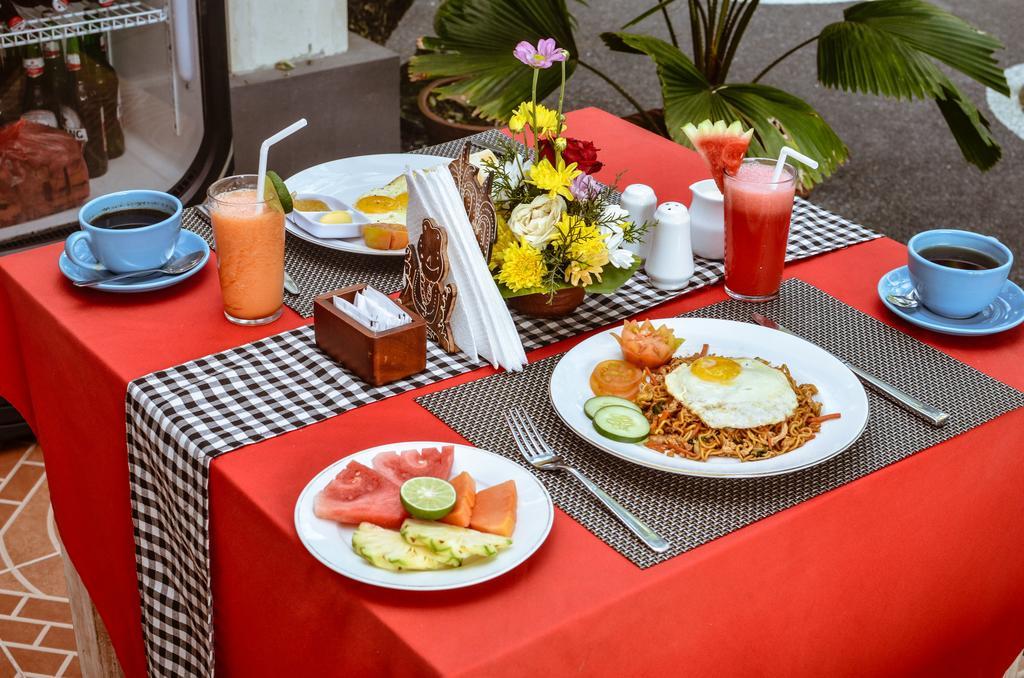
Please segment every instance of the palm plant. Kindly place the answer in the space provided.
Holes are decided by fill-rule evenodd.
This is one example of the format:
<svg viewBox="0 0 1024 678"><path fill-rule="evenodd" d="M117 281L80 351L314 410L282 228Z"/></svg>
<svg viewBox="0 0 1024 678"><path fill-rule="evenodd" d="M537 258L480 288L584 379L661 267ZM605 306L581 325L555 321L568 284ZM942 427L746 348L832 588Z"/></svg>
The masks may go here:
<svg viewBox="0 0 1024 678"><path fill-rule="evenodd" d="M1002 43L954 15L923 0L873 0L846 7L842 17L780 55L749 82L729 82L729 71L760 0L687 0L693 58L682 52L668 9L677 0L663 0L625 24L620 31L601 34L603 41L615 51L647 55L655 64L662 90L665 120L670 136L680 144L690 145L681 129L685 123L707 119L740 120L755 131L750 148L755 155L775 156L785 144L820 160L818 171L803 171L802 180L807 188L829 176L849 156L845 145L813 106L789 92L760 83L766 74L790 55L813 44L817 44L817 80L826 87L903 99L933 99L966 160L984 171L998 162L1002 151L989 132L989 122L940 68L941 63L1007 96L1010 90L993 54ZM517 103L529 97L529 90L511 53L516 40L552 36L573 54L570 70L577 65L594 70L645 115L641 106L618 83L579 59L573 34L574 21L564 0L444 0L434 20L438 37L425 40L425 46L435 52L415 59L411 69L423 76L457 75L465 77L450 92L463 95L485 115L503 120ZM626 31L648 17L660 13L667 25L670 41ZM542 96L553 91L557 81L542 82Z"/></svg>

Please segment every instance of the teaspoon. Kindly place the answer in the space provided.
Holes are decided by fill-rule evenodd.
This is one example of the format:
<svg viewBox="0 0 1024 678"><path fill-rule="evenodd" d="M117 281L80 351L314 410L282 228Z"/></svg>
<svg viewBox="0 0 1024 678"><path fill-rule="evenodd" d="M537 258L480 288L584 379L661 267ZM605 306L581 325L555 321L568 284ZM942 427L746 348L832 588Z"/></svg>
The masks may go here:
<svg viewBox="0 0 1024 678"><path fill-rule="evenodd" d="M182 256L169 262L160 268L143 270L125 273L102 278L79 281L75 281L74 285L80 287L90 287L132 277L161 273L168 275L179 275L196 267L204 257L204 252L197 251Z"/></svg>

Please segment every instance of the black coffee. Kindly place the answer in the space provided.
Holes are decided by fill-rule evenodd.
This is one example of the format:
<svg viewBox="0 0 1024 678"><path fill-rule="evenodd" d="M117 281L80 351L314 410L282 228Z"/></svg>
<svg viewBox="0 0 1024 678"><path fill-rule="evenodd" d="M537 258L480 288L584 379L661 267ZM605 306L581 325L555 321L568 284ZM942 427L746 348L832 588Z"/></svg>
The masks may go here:
<svg viewBox="0 0 1024 678"><path fill-rule="evenodd" d="M91 224L98 228L121 230L139 228L152 225L170 218L171 214L162 210L143 208L130 208L103 214L91 220Z"/></svg>
<svg viewBox="0 0 1024 678"><path fill-rule="evenodd" d="M937 245L919 250L918 255L934 263L947 267L964 270L985 270L997 268L1002 264L993 257L976 249L961 246L943 245Z"/></svg>

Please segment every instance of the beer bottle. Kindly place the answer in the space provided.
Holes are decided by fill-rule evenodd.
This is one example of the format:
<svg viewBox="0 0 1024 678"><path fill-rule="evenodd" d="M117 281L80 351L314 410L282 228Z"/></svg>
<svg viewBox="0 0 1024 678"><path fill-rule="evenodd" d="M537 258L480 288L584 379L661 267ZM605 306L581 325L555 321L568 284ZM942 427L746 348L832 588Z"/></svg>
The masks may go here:
<svg viewBox="0 0 1024 678"><path fill-rule="evenodd" d="M67 89L67 74L60 44L56 41L49 41L43 44L44 70L44 85L52 90L58 99L62 99Z"/></svg>
<svg viewBox="0 0 1024 678"><path fill-rule="evenodd" d="M116 73L106 59L105 50L97 34L84 36L82 42L82 51L89 71L86 76L87 82L91 84L99 94L99 100L102 107L107 158L112 159L122 156L125 149L124 137L119 118L119 87Z"/></svg>
<svg viewBox="0 0 1024 678"><path fill-rule="evenodd" d="M108 170L108 161L105 146L105 136L103 131L102 112L97 96L81 76L82 70L79 37L68 38L66 59L68 82L68 88L65 94L65 120L67 131L83 143L83 153L90 179L102 176Z"/></svg>
<svg viewBox="0 0 1024 678"><path fill-rule="evenodd" d="M25 78L20 57L20 47L1 49L3 66L0 70L0 119L0 125L17 120L20 115L23 95L22 90Z"/></svg>
<svg viewBox="0 0 1024 678"><path fill-rule="evenodd" d="M11 0L0 0L0 19L10 31L18 31L23 29L24 20Z"/></svg>
<svg viewBox="0 0 1024 678"><path fill-rule="evenodd" d="M59 129L63 128L63 123L59 99L50 87L45 86L44 69L44 60L38 43L25 47L24 66L26 81L21 118L34 122Z"/></svg>
<svg viewBox="0 0 1024 678"><path fill-rule="evenodd" d="M13 4L21 7L32 8L39 7L47 9L51 9L56 12L63 12L67 10L69 4L67 0L13 0Z"/></svg>

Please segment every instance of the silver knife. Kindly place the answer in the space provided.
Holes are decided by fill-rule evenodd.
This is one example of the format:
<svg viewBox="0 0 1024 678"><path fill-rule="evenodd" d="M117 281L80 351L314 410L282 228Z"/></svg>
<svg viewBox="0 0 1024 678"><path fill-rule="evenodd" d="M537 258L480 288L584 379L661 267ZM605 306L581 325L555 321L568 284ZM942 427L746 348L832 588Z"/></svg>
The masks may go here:
<svg viewBox="0 0 1024 678"><path fill-rule="evenodd" d="M290 294L297 295L301 293L301 289L299 287L287 271L286 269L284 272L284 290Z"/></svg>
<svg viewBox="0 0 1024 678"><path fill-rule="evenodd" d="M928 404L842 359L837 357L841 362L863 382L891 399L904 408L937 427L943 426L947 421L950 415ZM754 322L765 327L785 332L793 336L800 336L769 318L759 313L751 313Z"/></svg>

